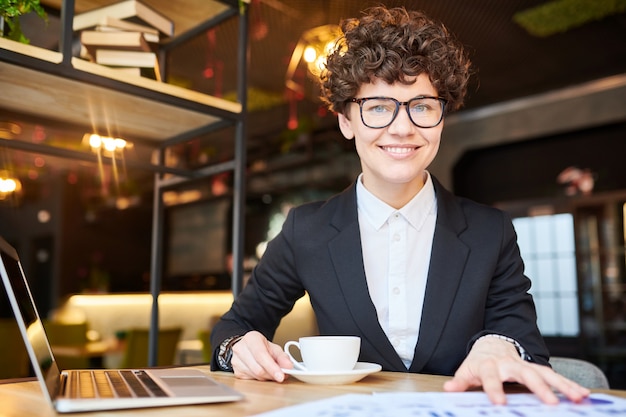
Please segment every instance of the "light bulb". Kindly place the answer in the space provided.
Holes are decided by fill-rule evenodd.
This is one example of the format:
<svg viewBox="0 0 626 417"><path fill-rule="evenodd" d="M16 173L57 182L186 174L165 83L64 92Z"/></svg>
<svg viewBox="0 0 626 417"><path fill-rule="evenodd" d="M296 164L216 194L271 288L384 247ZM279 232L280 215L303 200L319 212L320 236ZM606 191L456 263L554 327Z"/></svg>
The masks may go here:
<svg viewBox="0 0 626 417"><path fill-rule="evenodd" d="M311 63L315 61L317 57L317 53L316 49L312 46L307 46L304 51L303 55L303 59L308 63Z"/></svg>

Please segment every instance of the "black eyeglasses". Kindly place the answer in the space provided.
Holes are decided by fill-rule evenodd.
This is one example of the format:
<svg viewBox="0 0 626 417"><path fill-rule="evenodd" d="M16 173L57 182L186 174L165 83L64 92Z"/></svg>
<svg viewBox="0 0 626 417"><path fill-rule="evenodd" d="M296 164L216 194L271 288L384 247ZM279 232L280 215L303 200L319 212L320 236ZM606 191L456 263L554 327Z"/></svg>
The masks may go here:
<svg viewBox="0 0 626 417"><path fill-rule="evenodd" d="M359 104L361 119L365 126L376 129L384 128L390 125L394 121L397 116L400 106L404 105L411 121L415 125L422 128L431 128L440 124L443 118L445 106L447 102L444 98L425 96L419 96L413 98L406 102L401 102L393 98L387 97L376 97L354 98L349 101L354 102Z"/></svg>

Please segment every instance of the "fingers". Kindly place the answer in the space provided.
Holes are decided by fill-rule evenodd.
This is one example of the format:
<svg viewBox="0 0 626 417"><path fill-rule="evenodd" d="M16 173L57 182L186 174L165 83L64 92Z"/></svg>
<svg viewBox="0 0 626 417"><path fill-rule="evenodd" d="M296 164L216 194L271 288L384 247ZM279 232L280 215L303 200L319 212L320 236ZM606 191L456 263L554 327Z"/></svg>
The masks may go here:
<svg viewBox="0 0 626 417"><path fill-rule="evenodd" d="M249 332L237 343L233 347L233 356L231 362L235 376L242 379L273 380L277 382L281 382L285 379L285 375L280 366L290 367L285 361L290 362L280 347L270 342L261 334L257 332Z"/></svg>
<svg viewBox="0 0 626 417"><path fill-rule="evenodd" d="M535 369L529 368L522 371L521 375L517 379L518 382L524 385L532 392L539 397L542 402L546 404L558 404L559 400L550 386L540 374Z"/></svg>
<svg viewBox="0 0 626 417"><path fill-rule="evenodd" d="M506 371L506 376L501 380L519 383L525 386L539 398L543 403L550 404L557 404L559 400L555 392L560 392L567 398L574 402L580 402L590 394L589 390L555 372L549 367L522 361L521 364L512 367Z"/></svg>
<svg viewBox="0 0 626 417"><path fill-rule="evenodd" d="M554 404L558 402L558 399L554 393L555 390L561 393L572 402L580 402L590 395L590 390L558 374L549 367L530 363L527 363L528 369L521 378L523 383L545 403Z"/></svg>
<svg viewBox="0 0 626 417"><path fill-rule="evenodd" d="M269 344L270 349L270 353L273 358L280 368L288 369L292 369L294 365L293 364L289 357L280 346L273 343Z"/></svg>
<svg viewBox="0 0 626 417"><path fill-rule="evenodd" d="M506 404L506 397L503 387L503 382L516 382L525 386L545 404L557 404L559 400L554 391L560 392L572 402L581 402L590 394L589 390L558 374L548 367L519 360L485 360L478 362L464 362L458 370L453 378L445 383L443 387L445 391L456 392L465 391L471 388L480 386L493 404Z"/></svg>
<svg viewBox="0 0 626 417"><path fill-rule="evenodd" d="M455 376L451 379L445 382L443 386L444 391L451 392L461 392L466 391L471 387L466 381L459 378Z"/></svg>
<svg viewBox="0 0 626 417"><path fill-rule="evenodd" d="M504 391L502 379L497 366L488 366L481 370L481 377L483 389L492 403L498 405L502 405L506 404L506 397Z"/></svg>
<svg viewBox="0 0 626 417"><path fill-rule="evenodd" d="M479 387L483 384L479 377L476 377L472 375L465 361L457 371L452 379L445 382L443 387L445 391L454 392L461 392L466 391L474 387Z"/></svg>
<svg viewBox="0 0 626 417"><path fill-rule="evenodd" d="M506 404L506 397L503 387L503 380L500 373L499 362L491 360L481 362L480 366L473 370L472 366L472 362L465 361L457 371L452 379L444 383L444 391L457 392L465 391L471 388L481 387L493 404Z"/></svg>

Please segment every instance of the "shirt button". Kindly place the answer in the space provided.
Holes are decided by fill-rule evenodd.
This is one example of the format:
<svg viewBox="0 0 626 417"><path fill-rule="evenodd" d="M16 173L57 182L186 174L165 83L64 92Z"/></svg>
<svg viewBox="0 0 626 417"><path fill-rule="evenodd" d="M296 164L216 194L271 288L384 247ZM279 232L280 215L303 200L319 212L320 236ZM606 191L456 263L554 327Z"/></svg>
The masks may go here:
<svg viewBox="0 0 626 417"><path fill-rule="evenodd" d="M392 291L394 295L398 295L402 292L401 291L398 287L394 287Z"/></svg>
<svg viewBox="0 0 626 417"><path fill-rule="evenodd" d="M393 235L393 241L400 241L401 238L399 234L397 233Z"/></svg>
<svg viewBox="0 0 626 417"><path fill-rule="evenodd" d="M394 348L397 348L398 347L400 343L399 339L395 338L392 341L392 346L393 344Z"/></svg>

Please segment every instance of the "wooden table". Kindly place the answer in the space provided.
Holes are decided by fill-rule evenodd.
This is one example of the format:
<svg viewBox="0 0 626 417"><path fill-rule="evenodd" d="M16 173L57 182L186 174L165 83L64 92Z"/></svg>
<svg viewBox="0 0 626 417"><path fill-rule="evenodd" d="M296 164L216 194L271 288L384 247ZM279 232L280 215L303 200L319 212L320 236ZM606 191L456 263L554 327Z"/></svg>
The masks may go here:
<svg viewBox="0 0 626 417"><path fill-rule="evenodd" d="M442 390L442 385L449 377L428 375L382 372L371 375L356 383L345 385L333 385L329 386L305 384L291 377L282 384L272 382L250 381L236 379L230 373L210 372L208 366L194 366L209 374L217 381L232 387L244 394L245 398L241 401L229 403L157 408L70 414L74 417L84 417L173 416L198 417L237 417L248 416L284 407L350 393L367 393L387 391L401 391L434 392ZM1 413L3 417L47 417L58 416L44 400L37 381L31 381L0 384L0 395ZM626 398L626 391L611 390L603 392Z"/></svg>

